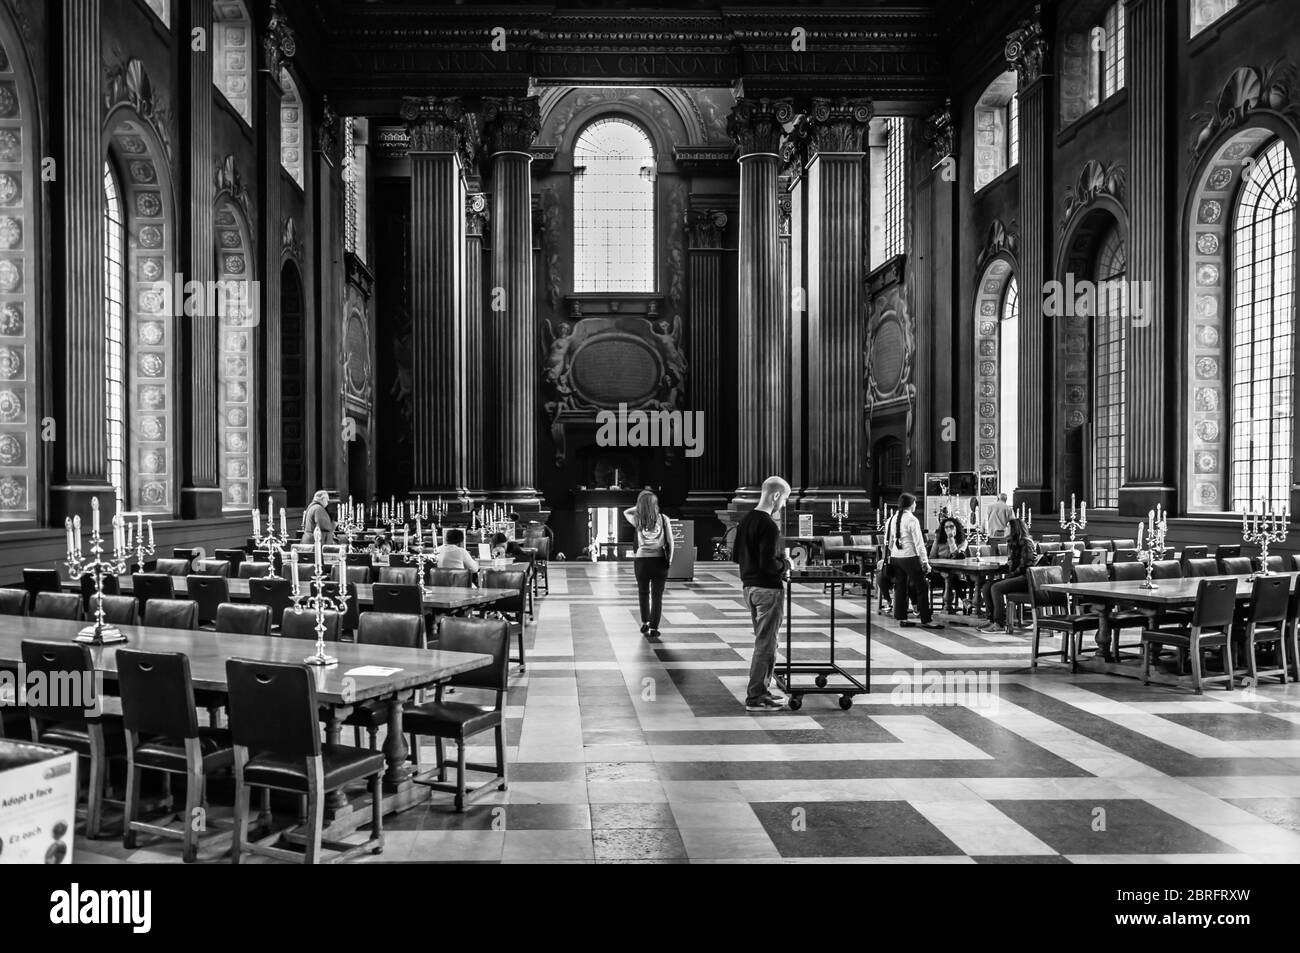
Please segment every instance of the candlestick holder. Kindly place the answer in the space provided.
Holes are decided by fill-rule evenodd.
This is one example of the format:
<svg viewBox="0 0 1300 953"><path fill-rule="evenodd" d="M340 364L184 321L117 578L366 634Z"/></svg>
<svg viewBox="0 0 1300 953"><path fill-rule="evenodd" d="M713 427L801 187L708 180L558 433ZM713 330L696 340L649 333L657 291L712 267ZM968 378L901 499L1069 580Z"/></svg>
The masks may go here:
<svg viewBox="0 0 1300 953"><path fill-rule="evenodd" d="M277 533L272 526L265 535L258 535L255 531L253 538L256 549L267 550L269 557L269 567L265 579L279 579L284 578L276 573L276 556L279 555L282 568L288 553L288 540L287 533Z"/></svg>
<svg viewBox="0 0 1300 953"><path fill-rule="evenodd" d="M143 534L137 534L138 537L133 546L128 546L125 551L125 555L134 556L134 565L138 566L142 572L145 565L146 558L154 555L156 550L154 543L146 543L143 538Z"/></svg>
<svg viewBox="0 0 1300 953"><path fill-rule="evenodd" d="M844 501L842 505L838 502L832 503L830 512L831 518L835 520L837 524L837 533L842 534L844 520L849 516L848 503Z"/></svg>
<svg viewBox="0 0 1300 953"><path fill-rule="evenodd" d="M1087 525L1086 518L1083 514L1086 513L1086 509L1083 511L1077 511L1072 504L1068 512L1068 519L1061 519L1060 524L1062 529L1069 531L1069 538L1071 543L1075 542L1077 531L1084 529ZM1086 508L1086 500L1084 504Z"/></svg>
<svg viewBox="0 0 1300 953"><path fill-rule="evenodd" d="M1271 510L1261 520L1257 518L1255 528L1246 527L1242 534L1243 541L1248 544L1257 544L1260 548L1260 569L1253 574L1266 576L1275 574L1268 569L1269 546L1274 543L1284 542L1287 537L1287 521Z"/></svg>
<svg viewBox="0 0 1300 953"><path fill-rule="evenodd" d="M306 664L317 666L328 666L337 664L337 658L327 654L325 650L325 611L334 611L342 614L347 612L348 598L346 588L340 585L339 596L326 595L324 585L327 581L326 571L320 560L314 563L310 589L304 594L297 578L296 568L292 573L291 608L297 615L308 609L315 612L316 620L315 630L317 635L314 653L303 660Z"/></svg>
<svg viewBox="0 0 1300 953"><path fill-rule="evenodd" d="M1146 548L1138 551L1138 560L1144 565L1146 572L1145 579L1140 588L1147 590L1159 588L1152 578L1153 564L1164 557L1167 550L1166 539L1167 521L1162 517L1154 523L1151 531L1146 537Z"/></svg>
<svg viewBox="0 0 1300 953"><path fill-rule="evenodd" d="M126 550L116 548L112 558L105 558L103 552L102 537L98 529L97 518L93 521L90 542L91 559L83 559L80 537L76 537L65 561L72 579L77 580L88 575L94 580L95 590L92 597L95 605L95 622L80 629L75 641L94 645L118 644L128 640L117 626L105 623L103 605L103 579L109 576L118 576L126 571ZM98 499L92 499L92 511L98 514ZM71 520L65 520L65 526L71 535L73 525Z"/></svg>
<svg viewBox="0 0 1300 953"><path fill-rule="evenodd" d="M432 553L426 552L422 545L417 550L404 552L403 556L406 563L414 562L417 566L419 584L424 595L431 595L427 582L427 566L436 566L436 558Z"/></svg>

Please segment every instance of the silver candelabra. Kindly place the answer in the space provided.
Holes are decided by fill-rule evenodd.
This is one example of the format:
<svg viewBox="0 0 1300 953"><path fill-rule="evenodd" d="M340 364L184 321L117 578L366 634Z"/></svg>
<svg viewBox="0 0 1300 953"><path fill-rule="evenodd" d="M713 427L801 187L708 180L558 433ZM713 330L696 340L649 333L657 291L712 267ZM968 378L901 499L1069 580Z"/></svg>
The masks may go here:
<svg viewBox="0 0 1300 953"><path fill-rule="evenodd" d="M297 577L296 564L296 553L291 553L291 606L296 615L308 609L314 611L316 619L316 641L314 653L303 660L307 665L328 666L337 664L337 658L327 654L325 650L325 611L333 611L341 614L347 612L347 588L340 582L338 596L326 595L324 588L327 578L321 547L321 531L317 528L313 532L315 545L313 571L309 590L304 593Z"/></svg>
<svg viewBox="0 0 1300 953"><path fill-rule="evenodd" d="M1082 507L1076 510L1076 496L1072 494L1069 512L1067 517L1064 501L1060 504L1061 508L1060 523L1062 529L1068 530L1070 542L1073 543L1076 539L1076 532L1085 528L1087 524L1086 517L1086 501L1082 502Z"/></svg>
<svg viewBox="0 0 1300 953"><path fill-rule="evenodd" d="M1261 514L1257 512L1243 515L1242 530L1243 541L1248 544L1257 544L1260 548L1260 557L1261 565L1257 575L1271 575L1268 565L1268 549L1271 544L1285 541L1288 533L1289 513L1284 509L1282 515L1270 509Z"/></svg>
<svg viewBox="0 0 1300 953"><path fill-rule="evenodd" d="M842 496L838 496L836 503L832 504L830 512L831 518L837 521L837 533L842 534L844 520L849 516L849 509L848 504Z"/></svg>
<svg viewBox="0 0 1300 953"><path fill-rule="evenodd" d="M81 526L80 517L65 519L68 547L65 563L73 580L78 580L88 575L94 580L95 622L81 629L75 641L97 645L126 642L126 636L116 626L105 623L103 605L103 579L125 573L127 552L121 514L115 515L113 519L114 552L111 558L104 558L103 541L99 527L99 503L97 498L92 498L92 527L90 539L90 559L84 559L81 547Z"/></svg>
<svg viewBox="0 0 1300 953"><path fill-rule="evenodd" d="M1147 524L1138 523L1138 558L1145 565L1146 577L1140 588L1148 590L1160 587L1152 581L1153 563L1163 558L1166 552L1167 517L1162 508L1158 506L1156 510L1149 511ZM1145 548L1143 545L1145 536Z"/></svg>

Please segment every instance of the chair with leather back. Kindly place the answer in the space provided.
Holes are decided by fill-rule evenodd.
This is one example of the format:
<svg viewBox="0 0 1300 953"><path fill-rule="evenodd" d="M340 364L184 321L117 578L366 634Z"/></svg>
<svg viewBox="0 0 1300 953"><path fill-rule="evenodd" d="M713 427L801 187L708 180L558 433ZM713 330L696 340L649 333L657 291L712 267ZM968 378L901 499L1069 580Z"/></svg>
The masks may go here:
<svg viewBox="0 0 1300 953"><path fill-rule="evenodd" d="M139 605L142 618L148 601L155 598L170 599L175 598L174 579L172 575L160 573L134 573L132 577L133 594Z"/></svg>
<svg viewBox="0 0 1300 953"><path fill-rule="evenodd" d="M1288 575L1256 575L1252 585L1250 606L1245 627L1245 649L1247 656L1247 669L1252 684L1257 684L1259 678L1265 676L1278 678L1284 684L1288 681L1287 624L1292 578ZM1277 658L1276 664L1260 669L1257 663L1257 655L1260 645L1273 645Z"/></svg>
<svg viewBox="0 0 1300 953"><path fill-rule="evenodd" d="M1136 538L1125 538L1123 539L1115 539L1111 540L1112 550L1116 552L1123 549L1137 549L1138 546Z"/></svg>
<svg viewBox="0 0 1300 953"><path fill-rule="evenodd" d="M1108 565L1102 562L1092 563L1075 563L1071 569L1071 581L1077 584L1089 584L1106 583L1110 581L1110 570ZM1100 605L1096 603L1089 603L1086 596L1073 596L1071 602L1071 611L1078 612L1100 612Z"/></svg>
<svg viewBox="0 0 1300 953"><path fill-rule="evenodd" d="M152 599L146 604L142 622L146 626L185 630L196 630L198 626L198 604L188 599Z"/></svg>
<svg viewBox="0 0 1300 953"><path fill-rule="evenodd" d="M1135 548L1118 548L1113 551L1112 563L1130 563L1138 561L1138 550Z"/></svg>
<svg viewBox="0 0 1300 953"><path fill-rule="evenodd" d="M1242 548L1240 544L1227 544L1217 546L1214 553L1216 559L1220 559L1241 557Z"/></svg>
<svg viewBox="0 0 1300 953"><path fill-rule="evenodd" d="M160 558L155 562L154 572L174 576L186 576L190 574L192 565L190 559L176 558Z"/></svg>
<svg viewBox="0 0 1300 953"><path fill-rule="evenodd" d="M46 592L37 593L33 605L32 616L38 618L76 620L83 618L81 598L78 594L62 592Z"/></svg>
<svg viewBox="0 0 1300 953"><path fill-rule="evenodd" d="M1292 554L1291 559L1291 571L1296 572L1300 572L1300 554Z"/></svg>
<svg viewBox="0 0 1300 953"><path fill-rule="evenodd" d="M378 568L377 583L404 585L418 585L419 581L417 568L413 566L384 566Z"/></svg>
<svg viewBox="0 0 1300 953"><path fill-rule="evenodd" d="M92 601L96 590L94 578L89 574L83 574L80 580L79 585L82 601L83 615L90 617L93 612ZM115 575L107 575L101 578L102 593L110 595L117 595L120 591L119 578Z"/></svg>
<svg viewBox="0 0 1300 953"><path fill-rule="evenodd" d="M1209 557L1209 545L1195 544L1190 545L1186 545L1181 548L1181 556L1184 561L1195 559L1203 559Z"/></svg>
<svg viewBox="0 0 1300 953"><path fill-rule="evenodd" d="M1290 663L1296 667L1296 678L1300 681L1300 584L1299 582L1289 596L1286 627L1286 635L1288 643Z"/></svg>
<svg viewBox="0 0 1300 953"><path fill-rule="evenodd" d="M85 644L64 639L59 641L24 640L21 645L21 655L28 679L39 672L48 684L73 684L86 694L76 698L28 695L27 708L33 741L70 749L89 762L87 807L85 813L87 836L93 839L99 837L104 803L108 796L109 761L125 756L125 739L120 718L104 713L90 650ZM44 703L65 701L64 705ZM78 676L70 682L69 675Z"/></svg>
<svg viewBox="0 0 1300 953"><path fill-rule="evenodd" d="M403 584L379 582L372 585L372 600L373 610L378 612L411 614L423 618L424 613L422 588L413 582L409 584Z"/></svg>
<svg viewBox="0 0 1300 953"><path fill-rule="evenodd" d="M1184 559L1183 566L1184 577L1198 577L1211 576L1220 574L1219 561L1212 557Z"/></svg>
<svg viewBox="0 0 1300 953"><path fill-rule="evenodd" d="M235 603L227 602L218 606L215 618L214 631L218 633L266 636L271 634L271 610L269 606L249 603Z"/></svg>
<svg viewBox="0 0 1300 953"><path fill-rule="evenodd" d="M368 611L360 614L359 622L355 631L356 644L391 646L416 649L426 648L426 632L423 618L409 614ZM368 732L370 749L376 749L379 728L387 724L388 716L387 702L379 699L361 701L343 723L354 728L356 744L360 744L359 733L363 727Z"/></svg>
<svg viewBox="0 0 1300 953"><path fill-rule="evenodd" d="M281 578L272 579L262 578L250 578L249 583L249 601L254 604L265 605L270 608L273 632L278 628L285 610L292 604L292 589L290 580Z"/></svg>
<svg viewBox="0 0 1300 953"><path fill-rule="evenodd" d="M341 591L346 598L346 609L342 612L340 620L340 637L345 639L353 636L358 626L360 611L358 589L358 583L350 582L341 590L338 581L328 581L323 584L323 594L332 599L339 599Z"/></svg>
<svg viewBox="0 0 1300 953"><path fill-rule="evenodd" d="M25 589L11 588L0 588L0 615L7 615L22 616L26 614L29 595Z"/></svg>
<svg viewBox="0 0 1300 953"><path fill-rule="evenodd" d="M544 527L546 532L538 536L529 535L525 537L526 545L535 549L533 560L533 571L534 587L549 592L549 563L551 554L552 540L549 529Z"/></svg>
<svg viewBox="0 0 1300 953"><path fill-rule="evenodd" d="M499 600L487 606L489 610L500 614L517 627L518 658L509 661L518 661L520 673L526 671L525 646L524 647L527 576L525 571L511 570L487 570L481 574L481 588L486 589L498 589L515 590L517 594Z"/></svg>
<svg viewBox="0 0 1300 953"><path fill-rule="evenodd" d="M1063 551L1064 547L1062 543L1058 541L1054 542L1040 541L1038 544L1038 548L1041 553L1051 553Z"/></svg>
<svg viewBox="0 0 1300 953"><path fill-rule="evenodd" d="M1106 550L1093 548L1082 549L1079 555L1077 562L1084 565L1096 564L1099 563L1105 565L1107 552Z"/></svg>
<svg viewBox="0 0 1300 953"><path fill-rule="evenodd" d="M368 552L350 552L344 554L344 561L346 566L351 567L358 567L373 568L373 556Z"/></svg>
<svg viewBox="0 0 1300 953"><path fill-rule="evenodd" d="M1233 557L1221 557L1218 560L1221 575L1249 575L1254 571L1251 557L1235 556Z"/></svg>
<svg viewBox="0 0 1300 953"><path fill-rule="evenodd" d="M1061 566L1053 565L1044 567L1031 567L1027 570L1031 611L1031 668L1036 668L1038 659L1045 655L1058 655L1061 662L1070 661L1072 668L1077 666L1083 634L1098 631L1099 616L1084 612L1075 613L1061 607L1043 587L1054 584L1063 584L1066 578L1066 569ZM1062 640L1059 650L1040 651L1040 640L1044 633L1059 634Z"/></svg>
<svg viewBox="0 0 1300 953"><path fill-rule="evenodd" d="M346 861L365 852L380 853L384 847L382 778L386 767L383 753L321 742L315 672L303 664L230 659L226 663L231 734L234 748L235 792L235 828L230 861L237 865L246 852L290 862L320 863L324 846L340 852L328 862ZM292 851L272 843L272 838L248 842L251 787L272 788L306 798L305 852ZM323 837L325 795L362 780L369 780L372 819L368 840L355 846L325 841Z"/></svg>
<svg viewBox="0 0 1300 953"><path fill-rule="evenodd" d="M41 592L62 592L62 578L60 573L57 569L35 568L23 568L22 573L24 586L33 602L36 595Z"/></svg>
<svg viewBox="0 0 1300 953"><path fill-rule="evenodd" d="M1253 557L1252 564L1256 570L1266 568L1268 573L1282 573L1286 569L1284 557L1280 555L1270 555L1267 559L1267 566L1261 565L1262 561L1259 556Z"/></svg>
<svg viewBox="0 0 1300 953"><path fill-rule="evenodd" d="M243 549L214 549L213 558L227 561L231 568L230 574L233 578L238 576L238 569L247 558L247 554Z"/></svg>
<svg viewBox="0 0 1300 953"><path fill-rule="evenodd" d="M1042 534L1038 537L1040 544L1060 543L1063 540L1060 534Z"/></svg>
<svg viewBox="0 0 1300 953"><path fill-rule="evenodd" d="M123 845L127 849L135 849L139 832L183 840L182 860L189 864L197 858L199 839L194 821L203 810L206 777L233 765L233 750L228 730L197 725L196 704L188 656L180 653L145 652L124 647L117 650L115 660L126 739L128 765ZM179 828L140 821L141 776L146 769L186 778L185 812L180 817Z"/></svg>
<svg viewBox="0 0 1300 953"><path fill-rule="evenodd" d="M429 572L429 584L433 587L449 587L468 588L471 583L469 570L434 569Z"/></svg>
<svg viewBox="0 0 1300 953"><path fill-rule="evenodd" d="M1141 671L1143 684L1149 684L1151 663L1161 647L1171 646L1186 651L1191 663L1194 692L1201 695L1203 684L1213 681L1223 681L1228 691L1233 688L1232 629L1236 608L1237 579L1202 579L1199 583L1191 624L1185 628L1145 629L1142 634L1142 650ZM1202 652L1216 649L1222 653L1224 674L1215 676L1202 676Z"/></svg>
<svg viewBox="0 0 1300 953"><path fill-rule="evenodd" d="M246 579L263 578L271 574L271 563L268 561L259 561L247 560L240 563L237 573L237 578Z"/></svg>
<svg viewBox="0 0 1300 953"><path fill-rule="evenodd" d="M225 576L194 574L187 577L187 596L197 604L198 614L198 623L199 627L210 626L215 622L218 607L222 604L230 601L228 580Z"/></svg>
<svg viewBox="0 0 1300 953"><path fill-rule="evenodd" d="M1145 580L1146 570L1143 564L1133 559L1113 562L1110 567L1113 580L1117 582Z"/></svg>
<svg viewBox="0 0 1300 953"><path fill-rule="evenodd" d="M232 565L230 561L223 559L198 559L195 564L194 574L229 578L232 574Z"/></svg>
<svg viewBox="0 0 1300 953"><path fill-rule="evenodd" d="M372 568L368 565L344 565L347 582L354 585L369 584L373 581L373 573Z"/></svg>
<svg viewBox="0 0 1300 953"><path fill-rule="evenodd" d="M300 611L289 609L282 614L280 634L283 638L315 642L317 636L316 625L317 621L315 611L307 609ZM323 620L325 625L324 640L328 642L338 642L340 638L340 613L328 610L323 613Z"/></svg>
<svg viewBox="0 0 1300 953"><path fill-rule="evenodd" d="M422 736L436 738L437 762L429 772L415 777L415 781L437 790L454 793L454 809L462 812L468 802L494 785L503 792L507 786L505 750L504 709L508 680L510 632L505 620L485 620L445 616L440 621L438 640L440 650L488 655L492 659L489 663L439 684L433 701L408 706L403 715L404 728L411 734L411 750L419 753L418 738ZM466 748L470 738L489 729L495 731L496 765L469 763L466 759ZM444 701L444 690L446 686L495 692L495 704L489 708L464 702ZM446 784L446 769L452 764L445 758L444 743L447 739L457 743L457 777L454 784ZM467 770L493 772L492 780L474 789L467 788Z"/></svg>
<svg viewBox="0 0 1300 953"><path fill-rule="evenodd" d="M1151 574L1153 579L1175 579L1182 578L1183 574L1182 564L1179 560L1171 559L1157 560L1152 563L1152 572Z"/></svg>
<svg viewBox="0 0 1300 953"><path fill-rule="evenodd" d="M105 623L112 625L139 625L139 610L137 601L133 596L125 595L105 595L102 600ZM87 617L94 619L94 608Z"/></svg>

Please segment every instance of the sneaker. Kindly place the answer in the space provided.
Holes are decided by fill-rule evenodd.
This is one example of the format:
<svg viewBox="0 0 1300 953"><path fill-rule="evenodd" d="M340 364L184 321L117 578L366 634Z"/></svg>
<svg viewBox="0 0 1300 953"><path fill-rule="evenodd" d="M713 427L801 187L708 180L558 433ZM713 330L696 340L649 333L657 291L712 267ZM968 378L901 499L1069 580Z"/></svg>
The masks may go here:
<svg viewBox="0 0 1300 953"><path fill-rule="evenodd" d="M647 636L650 640L659 641L661 638L661 632L657 629L650 629Z"/></svg>
<svg viewBox="0 0 1300 953"><path fill-rule="evenodd" d="M789 695L780 689L774 679L768 686L768 696L782 702L788 701Z"/></svg>
<svg viewBox="0 0 1300 953"><path fill-rule="evenodd" d="M644 636L648 635L650 628L649 623L643 623L640 628L641 634Z"/></svg>
<svg viewBox="0 0 1300 953"><path fill-rule="evenodd" d="M980 627L976 631L981 634L993 634L1004 630L1004 627L993 623L990 623Z"/></svg>
<svg viewBox="0 0 1300 953"><path fill-rule="evenodd" d="M937 622L932 621L928 622L922 622L920 627L930 630L939 630L944 628L944 624Z"/></svg>
<svg viewBox="0 0 1300 953"><path fill-rule="evenodd" d="M777 699L770 694L755 702L747 702L745 707L747 712L775 712L785 710L785 701Z"/></svg>

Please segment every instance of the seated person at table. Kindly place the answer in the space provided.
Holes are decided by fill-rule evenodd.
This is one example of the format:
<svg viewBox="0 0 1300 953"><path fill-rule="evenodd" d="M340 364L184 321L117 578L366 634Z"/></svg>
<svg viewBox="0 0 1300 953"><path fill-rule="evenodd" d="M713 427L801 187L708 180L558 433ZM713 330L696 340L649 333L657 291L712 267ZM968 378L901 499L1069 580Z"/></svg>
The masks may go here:
<svg viewBox="0 0 1300 953"><path fill-rule="evenodd" d="M986 634L994 632L1005 625L1006 609L1004 598L1006 594L1014 592L1028 592L1028 582L1027 569L1035 565L1038 557L1037 543L1029 536L1022 520L1013 517L1008 524L1008 560L1005 576L995 582L991 577L985 584L983 592L984 603L989 613L990 623L977 630Z"/></svg>
<svg viewBox="0 0 1300 953"><path fill-rule="evenodd" d="M491 538L491 554L493 558L506 558L519 559L522 555L519 543L512 540L508 540L505 534L497 531Z"/></svg>
<svg viewBox="0 0 1300 953"><path fill-rule="evenodd" d="M445 544L441 547L437 560L437 569L478 571L478 563L464 547L464 532L460 529L450 529L446 531Z"/></svg>
<svg viewBox="0 0 1300 953"><path fill-rule="evenodd" d="M374 555L381 555L386 556L391 554L392 550L391 538L389 534L380 532L376 534L372 547Z"/></svg>
<svg viewBox="0 0 1300 953"><path fill-rule="evenodd" d="M929 559L963 559L968 556L965 530L961 523L949 516L943 519L929 549ZM946 578L951 579L950 587L945 591L943 611L952 611L955 600L965 597L965 581L954 574L947 574L933 569L928 577L931 584L943 584Z"/></svg>

